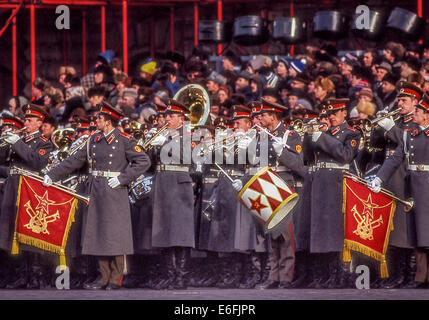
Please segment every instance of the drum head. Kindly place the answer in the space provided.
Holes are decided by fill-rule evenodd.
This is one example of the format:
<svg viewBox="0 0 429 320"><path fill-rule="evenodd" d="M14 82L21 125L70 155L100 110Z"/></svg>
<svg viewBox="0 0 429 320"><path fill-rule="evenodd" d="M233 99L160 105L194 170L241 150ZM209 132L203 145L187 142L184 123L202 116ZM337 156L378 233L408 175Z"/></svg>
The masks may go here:
<svg viewBox="0 0 429 320"><path fill-rule="evenodd" d="M289 224L292 219L292 213L299 200L299 195L296 193L292 194L290 198L285 200L283 204L279 207L277 211L273 213L273 217L268 223L265 232L271 234L274 239L278 237L281 233L289 227Z"/></svg>

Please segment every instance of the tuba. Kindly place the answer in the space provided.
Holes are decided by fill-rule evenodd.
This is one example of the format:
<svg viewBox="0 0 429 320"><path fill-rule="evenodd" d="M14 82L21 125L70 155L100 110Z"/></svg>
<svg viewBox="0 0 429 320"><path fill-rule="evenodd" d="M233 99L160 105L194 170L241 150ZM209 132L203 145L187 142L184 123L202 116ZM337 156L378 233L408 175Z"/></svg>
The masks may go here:
<svg viewBox="0 0 429 320"><path fill-rule="evenodd" d="M62 129L58 129L54 131L51 137L51 140L54 145L58 151L56 155L59 161L61 161L65 159L69 154L69 150L74 140L73 136L75 132L74 129L70 128L66 128Z"/></svg>
<svg viewBox="0 0 429 320"><path fill-rule="evenodd" d="M186 115L191 123L191 127L193 127L206 124L207 118L208 120L210 109L210 99L207 92L202 86L195 84L188 84L182 88L174 95L173 99L178 101L184 105L189 108L189 113Z"/></svg>
<svg viewBox="0 0 429 320"><path fill-rule="evenodd" d="M45 174L47 172L69 156L69 152L72 145L74 141L73 135L75 130L71 128L65 128L63 129L58 129L53 132L51 136L51 140L54 145L56 149L50 153L47 166L40 171Z"/></svg>

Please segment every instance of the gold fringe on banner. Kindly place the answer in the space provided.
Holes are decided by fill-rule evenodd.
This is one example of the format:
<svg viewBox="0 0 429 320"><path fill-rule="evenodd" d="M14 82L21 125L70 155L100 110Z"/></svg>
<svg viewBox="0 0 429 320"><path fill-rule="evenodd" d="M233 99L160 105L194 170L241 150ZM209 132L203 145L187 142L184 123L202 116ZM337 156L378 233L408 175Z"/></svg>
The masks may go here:
<svg viewBox="0 0 429 320"><path fill-rule="evenodd" d="M348 263L346 262L351 262L351 254L349 249L344 246L343 253L343 262Z"/></svg>
<svg viewBox="0 0 429 320"><path fill-rule="evenodd" d="M19 243L21 243L39 248L43 250L48 251L55 253L59 255L60 265L60 270L63 270L67 267L66 264L65 248L67 243L68 238L70 229L72 225L75 220L75 213L78 203L78 199L74 198L70 209L66 227L64 232L63 239L61 246L58 246L36 238L22 234L18 233L17 230L19 207L21 190L22 176L20 176L19 189L18 187L17 205L18 209L16 218L15 227L14 239L13 240L11 254L19 254Z"/></svg>
<svg viewBox="0 0 429 320"><path fill-rule="evenodd" d="M66 263L66 259L65 254L63 249L62 252L59 256L60 258L60 271L64 271L67 267Z"/></svg>
<svg viewBox="0 0 429 320"><path fill-rule="evenodd" d="M12 255L16 255L19 254L19 248L18 239L17 234L18 236L17 229L17 225L19 209L20 197L21 192L22 176L20 176L19 180L19 184L17 196L16 205L17 209L15 223L15 228L12 245L11 252Z"/></svg>
<svg viewBox="0 0 429 320"><path fill-rule="evenodd" d="M388 272L387 263L385 259L383 257L383 260L380 265L380 272L381 278L388 278L389 276Z"/></svg>
<svg viewBox="0 0 429 320"><path fill-rule="evenodd" d="M12 255L16 255L19 254L19 246L17 237L17 233L15 231L14 234L12 245L11 252Z"/></svg>

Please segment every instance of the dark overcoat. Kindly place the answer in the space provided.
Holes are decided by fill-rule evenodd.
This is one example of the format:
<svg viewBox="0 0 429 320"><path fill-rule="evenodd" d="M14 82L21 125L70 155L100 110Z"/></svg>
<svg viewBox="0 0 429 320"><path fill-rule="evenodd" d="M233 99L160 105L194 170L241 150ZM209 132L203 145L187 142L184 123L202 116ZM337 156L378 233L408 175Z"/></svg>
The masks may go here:
<svg viewBox="0 0 429 320"><path fill-rule="evenodd" d="M87 145L52 169L47 173L53 181L58 181L77 169L85 165L89 159L91 171L107 171L120 173L118 177L121 186L114 189L109 186L107 177L96 176L90 175L88 181L88 192L90 199L87 212L82 221L82 254L100 256L115 256L133 253L133 240L131 222L130 205L127 186L150 167L150 159L136 144L136 140L129 135L121 133L117 128L106 136L102 133L97 133L91 136Z"/></svg>

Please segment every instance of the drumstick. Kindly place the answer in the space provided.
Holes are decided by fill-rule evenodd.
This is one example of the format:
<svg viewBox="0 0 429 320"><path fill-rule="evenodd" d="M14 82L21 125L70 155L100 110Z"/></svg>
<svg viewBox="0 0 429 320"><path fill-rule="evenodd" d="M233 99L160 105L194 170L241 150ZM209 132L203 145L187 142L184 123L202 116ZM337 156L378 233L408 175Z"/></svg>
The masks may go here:
<svg viewBox="0 0 429 320"><path fill-rule="evenodd" d="M234 181L220 166L216 163L214 163L221 171L232 183Z"/></svg>

